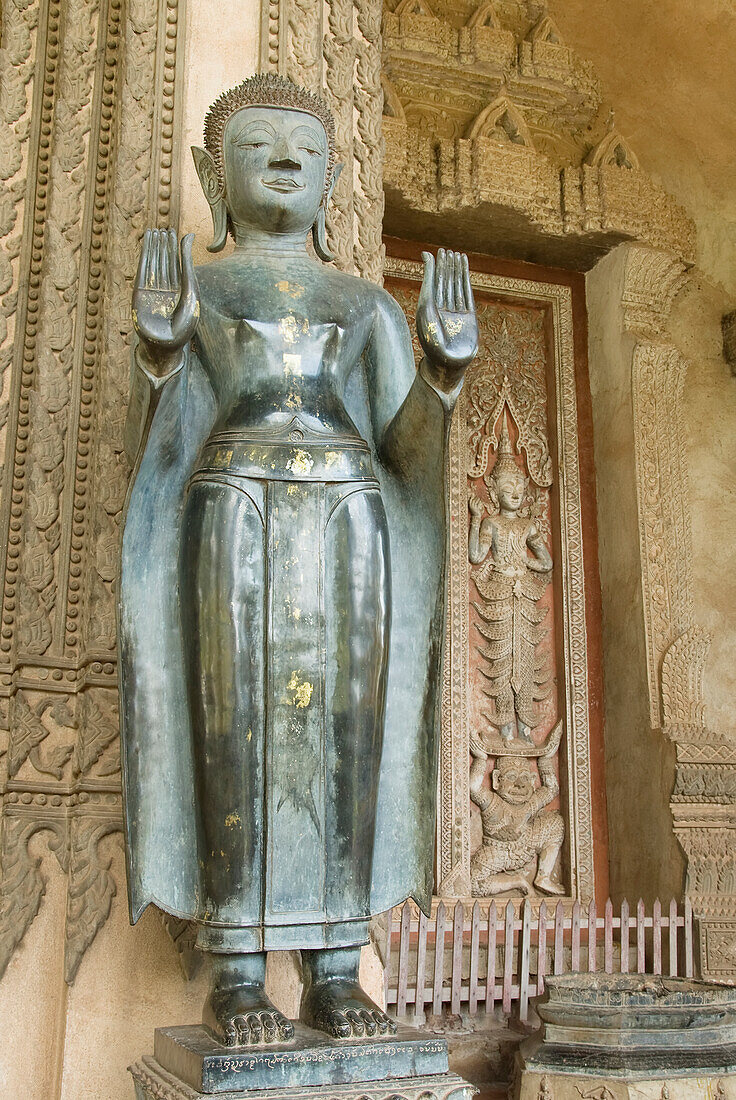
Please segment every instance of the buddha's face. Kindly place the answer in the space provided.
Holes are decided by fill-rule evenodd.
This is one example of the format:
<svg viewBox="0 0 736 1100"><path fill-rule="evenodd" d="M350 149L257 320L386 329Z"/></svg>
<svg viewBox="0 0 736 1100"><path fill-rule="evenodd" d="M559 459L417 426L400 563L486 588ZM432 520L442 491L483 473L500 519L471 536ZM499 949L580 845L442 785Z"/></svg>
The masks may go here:
<svg viewBox="0 0 736 1100"><path fill-rule="evenodd" d="M526 803L531 797L535 788L535 777L531 767L525 758L506 757L500 760L496 767L493 784L494 788L506 802L516 805Z"/></svg>
<svg viewBox="0 0 736 1100"><path fill-rule="evenodd" d="M520 508L523 501L526 485L526 481L523 475L510 472L499 475L496 479L496 489L500 506L506 511L516 512Z"/></svg>
<svg viewBox="0 0 736 1100"><path fill-rule="evenodd" d="M235 223L277 233L307 232L314 222L323 197L329 153L327 135L320 121L307 112L275 107L246 107L236 112L228 121L224 129L223 144L226 202L231 216Z"/></svg>

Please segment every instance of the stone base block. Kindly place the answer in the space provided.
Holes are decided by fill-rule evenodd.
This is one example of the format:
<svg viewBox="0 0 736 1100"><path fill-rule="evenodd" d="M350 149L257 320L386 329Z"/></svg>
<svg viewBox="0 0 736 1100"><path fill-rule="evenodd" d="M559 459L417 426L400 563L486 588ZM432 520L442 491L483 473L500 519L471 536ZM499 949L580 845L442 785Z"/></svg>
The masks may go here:
<svg viewBox="0 0 736 1100"><path fill-rule="evenodd" d="M517 1076L512 1093L513 1100L736 1100L736 1075L717 1075L695 1071L682 1076L676 1074L646 1077L639 1075L622 1078L588 1073L584 1074L556 1073L526 1068Z"/></svg>
<svg viewBox="0 0 736 1100"><path fill-rule="evenodd" d="M322 1086L310 1086L298 1085L286 1088L256 1089L222 1092L218 1094L219 1100L471 1100L477 1090L458 1076L449 1072L441 1074L430 1074L411 1078L387 1077L380 1081L360 1082ZM155 1058L145 1057L129 1068L134 1082L136 1100L207 1100L212 1094L196 1090L162 1068Z"/></svg>
<svg viewBox="0 0 736 1100"><path fill-rule="evenodd" d="M138 1100L198 1100L207 1096L220 1100L296 1100L300 1098L319 1100L470 1100L476 1090L448 1071L447 1043L441 1038L401 1027L396 1035L338 1041L296 1022L293 1041L252 1047L224 1047L201 1025L156 1029L153 1058L145 1058L131 1068Z"/></svg>

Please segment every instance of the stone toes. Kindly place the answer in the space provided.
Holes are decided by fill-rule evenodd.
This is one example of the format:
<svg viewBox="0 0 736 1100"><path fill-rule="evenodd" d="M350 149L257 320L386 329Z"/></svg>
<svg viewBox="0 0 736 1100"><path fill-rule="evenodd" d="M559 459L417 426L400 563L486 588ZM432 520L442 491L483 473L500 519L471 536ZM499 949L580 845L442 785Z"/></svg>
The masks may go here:
<svg viewBox="0 0 736 1100"><path fill-rule="evenodd" d="M361 1010L360 1015L364 1025L366 1035L373 1036L377 1033L377 1021L374 1013L368 1010Z"/></svg>
<svg viewBox="0 0 736 1100"><path fill-rule="evenodd" d="M237 1036L236 1045L247 1045L250 1041L249 1029L244 1015L235 1015L230 1022L230 1026L235 1030Z"/></svg>
<svg viewBox="0 0 736 1100"><path fill-rule="evenodd" d="M268 1012L262 1012L261 1018L263 1029L263 1036L264 1042L269 1043L274 1042L277 1037L277 1023L274 1015Z"/></svg>
<svg viewBox="0 0 736 1100"><path fill-rule="evenodd" d="M294 1036L294 1027L292 1022L278 1012L275 1017L280 1037L283 1041L290 1041Z"/></svg>
<svg viewBox="0 0 736 1100"><path fill-rule="evenodd" d="M378 1033L381 1035L385 1035L389 1029L389 1021L387 1016L383 1013L379 1011L372 1012L372 1014L377 1026Z"/></svg>
<svg viewBox="0 0 736 1100"><path fill-rule="evenodd" d="M396 1034L398 1027L397 1022L387 1015L382 1013L382 1016L386 1023L388 1033L392 1034Z"/></svg>
<svg viewBox="0 0 736 1100"><path fill-rule="evenodd" d="M353 1028L351 1022L347 1019L347 1015L336 1011L331 1013L329 1017L330 1029L335 1037L342 1038L349 1038L353 1033Z"/></svg>
<svg viewBox="0 0 736 1100"><path fill-rule="evenodd" d="M249 1041L256 1045L263 1040L263 1025L260 1012L248 1012L245 1017L250 1035Z"/></svg>
<svg viewBox="0 0 736 1100"><path fill-rule="evenodd" d="M356 1036L362 1036L366 1030L360 1013L357 1009L348 1009L345 1013L346 1018L351 1022L353 1034Z"/></svg>
<svg viewBox="0 0 736 1100"><path fill-rule="evenodd" d="M239 1041L239 1030L233 1021L229 1021L223 1029L222 1036L224 1046L236 1046Z"/></svg>

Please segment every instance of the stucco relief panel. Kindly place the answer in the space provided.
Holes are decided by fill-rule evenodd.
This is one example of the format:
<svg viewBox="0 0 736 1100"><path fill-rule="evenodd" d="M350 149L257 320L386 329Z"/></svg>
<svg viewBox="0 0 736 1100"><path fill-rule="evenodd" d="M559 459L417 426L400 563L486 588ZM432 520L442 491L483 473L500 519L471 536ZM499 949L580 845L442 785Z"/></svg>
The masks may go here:
<svg viewBox="0 0 736 1100"><path fill-rule="evenodd" d="M575 388L570 291L560 286L473 274L482 339L479 360L471 369L452 424L450 449L449 597L444 678L437 859L438 892L446 896L552 894L591 898L594 886L588 733L587 669ZM388 257L385 270L392 291L410 317L416 305L422 265ZM498 484L502 470L518 483L519 500L499 511Z"/></svg>

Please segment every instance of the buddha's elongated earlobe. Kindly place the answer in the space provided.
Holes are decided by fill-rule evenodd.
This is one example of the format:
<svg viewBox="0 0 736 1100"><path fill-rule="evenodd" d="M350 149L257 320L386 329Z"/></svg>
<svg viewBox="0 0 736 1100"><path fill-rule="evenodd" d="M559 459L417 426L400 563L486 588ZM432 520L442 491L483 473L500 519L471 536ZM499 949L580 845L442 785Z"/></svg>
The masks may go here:
<svg viewBox="0 0 736 1100"><path fill-rule="evenodd" d="M329 189L324 197L312 228L312 235L315 251L321 260L331 263L336 258L330 250L327 242L326 223L326 212L338 179L344 166L341 162L335 165Z"/></svg>
<svg viewBox="0 0 736 1100"><path fill-rule="evenodd" d="M227 210L223 190L218 178L215 164L207 151L198 147L192 147L191 149L197 172L204 195L210 207L213 223L213 242L207 246L209 252L218 252L222 250L227 240Z"/></svg>

